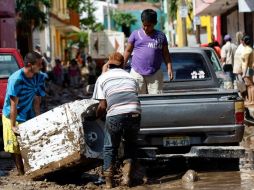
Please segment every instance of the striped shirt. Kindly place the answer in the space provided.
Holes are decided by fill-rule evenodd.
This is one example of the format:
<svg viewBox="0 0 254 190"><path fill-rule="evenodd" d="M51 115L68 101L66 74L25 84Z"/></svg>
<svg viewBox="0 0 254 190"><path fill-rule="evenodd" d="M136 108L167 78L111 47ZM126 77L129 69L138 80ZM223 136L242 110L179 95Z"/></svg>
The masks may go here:
<svg viewBox="0 0 254 190"><path fill-rule="evenodd" d="M10 102L10 98L11 96L16 97L19 99L17 107L17 116L16 121L19 122L24 122L34 117L35 113L33 107L33 101L35 96L45 96L45 88L44 83L46 76L44 73L39 73L35 75L31 78L27 78L24 73L24 69L22 68L14 73L9 77L8 82L6 94L4 104L3 110L3 114L6 118L10 118L10 111L11 107Z"/></svg>
<svg viewBox="0 0 254 190"><path fill-rule="evenodd" d="M107 102L107 116L111 116L116 115L127 113L141 113L141 109L140 102L138 98L138 85L135 79L127 72L122 69L118 68L114 68L104 73L97 79L93 95L93 99L102 100L106 100Z"/></svg>

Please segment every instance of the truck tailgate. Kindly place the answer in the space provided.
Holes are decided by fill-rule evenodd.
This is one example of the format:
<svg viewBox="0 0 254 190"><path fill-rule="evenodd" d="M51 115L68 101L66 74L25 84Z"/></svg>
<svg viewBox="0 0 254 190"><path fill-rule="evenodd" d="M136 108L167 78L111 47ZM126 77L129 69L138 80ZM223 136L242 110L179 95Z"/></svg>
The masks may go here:
<svg viewBox="0 0 254 190"><path fill-rule="evenodd" d="M185 91L185 92L162 94L164 95L145 96L141 96L140 98L142 106L142 115L141 128L153 128L190 126L194 126L225 125L235 124L235 101L242 101L237 99L237 92L227 91L222 92L216 91L201 92Z"/></svg>

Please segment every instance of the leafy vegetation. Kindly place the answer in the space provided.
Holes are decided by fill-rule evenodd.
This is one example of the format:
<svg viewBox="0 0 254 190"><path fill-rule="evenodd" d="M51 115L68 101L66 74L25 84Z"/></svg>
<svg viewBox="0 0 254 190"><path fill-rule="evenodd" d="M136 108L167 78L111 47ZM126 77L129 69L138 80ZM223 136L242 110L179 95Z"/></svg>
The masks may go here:
<svg viewBox="0 0 254 190"><path fill-rule="evenodd" d="M181 0L170 0L169 7L169 15L171 19L171 21L173 21L177 19L177 15L178 7L180 6ZM193 6L192 1L188 0L186 0L186 4L188 8L188 17L191 22L192 24L193 22L193 16L192 18Z"/></svg>
<svg viewBox="0 0 254 190"><path fill-rule="evenodd" d="M169 6L169 14L173 22L173 20L176 20L177 16L178 4L179 0L171 0Z"/></svg>
<svg viewBox="0 0 254 190"><path fill-rule="evenodd" d="M42 30L45 26L47 23L47 13L43 12L41 9L41 5L48 7L52 6L51 5L51 1L49 0L16 0L17 25L17 34L18 46L21 51L22 55L26 54L27 52L32 50L32 34L33 30L37 29Z"/></svg>
<svg viewBox="0 0 254 190"><path fill-rule="evenodd" d="M127 27L130 27L131 25L136 23L137 19L132 14L128 13L120 12L118 11L114 13L112 19L113 17L113 19L115 22L117 26L118 27L122 27L123 25Z"/></svg>
<svg viewBox="0 0 254 190"><path fill-rule="evenodd" d="M82 31L78 32L74 32L69 34L69 37L75 36L74 37L73 39L68 41L68 46L70 47L75 44L77 44L79 47L81 49L85 47L87 47L88 43L88 32Z"/></svg>
<svg viewBox="0 0 254 190"><path fill-rule="evenodd" d="M96 19L94 15L94 13L96 9L94 6L92 1L90 0L68 0L67 3L67 7L78 12L80 15L84 13L86 13L87 16L85 18L81 18L80 20L81 28L89 29L93 31L100 31L104 29L102 24L100 23L96 23Z"/></svg>

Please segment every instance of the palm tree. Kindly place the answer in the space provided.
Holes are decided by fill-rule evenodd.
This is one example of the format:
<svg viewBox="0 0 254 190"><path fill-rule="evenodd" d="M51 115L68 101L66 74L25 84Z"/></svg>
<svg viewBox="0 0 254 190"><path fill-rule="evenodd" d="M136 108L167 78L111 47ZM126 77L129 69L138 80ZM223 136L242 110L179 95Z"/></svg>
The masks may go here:
<svg viewBox="0 0 254 190"><path fill-rule="evenodd" d="M172 23L177 19L177 16L178 8L183 2L183 0L170 0L169 3L169 18L171 23ZM192 25L191 29L192 31L194 27L193 26L193 16L192 18L193 6L192 1L188 0L184 0L186 4L186 5L188 8L188 17ZM173 24L171 25L174 26Z"/></svg>
<svg viewBox="0 0 254 190"><path fill-rule="evenodd" d="M179 0L170 0L168 1L169 3L169 13L168 18L173 30L175 30L174 24L173 24L176 19L177 19L177 15L178 7ZM174 33L171 33L171 37L170 35L171 41L171 45L174 46L175 46L175 41L176 41Z"/></svg>
<svg viewBox="0 0 254 190"><path fill-rule="evenodd" d="M172 21L176 20L177 16L177 13L179 0L171 0L169 4L169 15L171 19L171 21Z"/></svg>
<svg viewBox="0 0 254 190"><path fill-rule="evenodd" d="M16 0L17 25L17 37L18 47L20 50L22 55L24 56L27 52L32 50L32 35L34 30L37 29L42 30L47 23L47 14L41 10L41 6L43 5L49 8L52 1L48 0Z"/></svg>
<svg viewBox="0 0 254 190"><path fill-rule="evenodd" d="M131 14L132 13L127 13L116 11L113 15L113 20L115 21L116 25L117 28L121 27L121 30L126 34L124 35L129 36L130 34L130 28L132 24L135 24L137 20L136 17Z"/></svg>
<svg viewBox="0 0 254 190"><path fill-rule="evenodd" d="M67 0L67 4L68 8L77 11L81 16L83 12L84 13L88 14L86 18L81 18L80 21L81 28L85 29L89 29L94 32L101 31L105 28L103 26L101 23L97 23L96 20L94 13L96 10L96 8L94 6L94 2L91 0Z"/></svg>

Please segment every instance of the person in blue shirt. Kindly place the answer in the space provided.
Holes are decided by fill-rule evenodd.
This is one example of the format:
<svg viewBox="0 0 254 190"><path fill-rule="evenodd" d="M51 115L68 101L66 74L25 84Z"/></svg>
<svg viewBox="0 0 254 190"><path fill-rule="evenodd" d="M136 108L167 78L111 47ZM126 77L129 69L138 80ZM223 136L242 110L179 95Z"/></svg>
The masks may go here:
<svg viewBox="0 0 254 190"><path fill-rule="evenodd" d="M44 73L40 72L42 65L42 57L39 53L35 52L30 52L25 56L24 61L24 67L18 70L11 75L8 80L7 89L3 109L2 122L3 120L3 128L4 148L5 152L10 152L14 160L19 174L22 175L24 174L24 168L17 139L18 131L18 125L40 114L40 106L41 96L45 96L45 89L44 82L46 77Z"/></svg>

